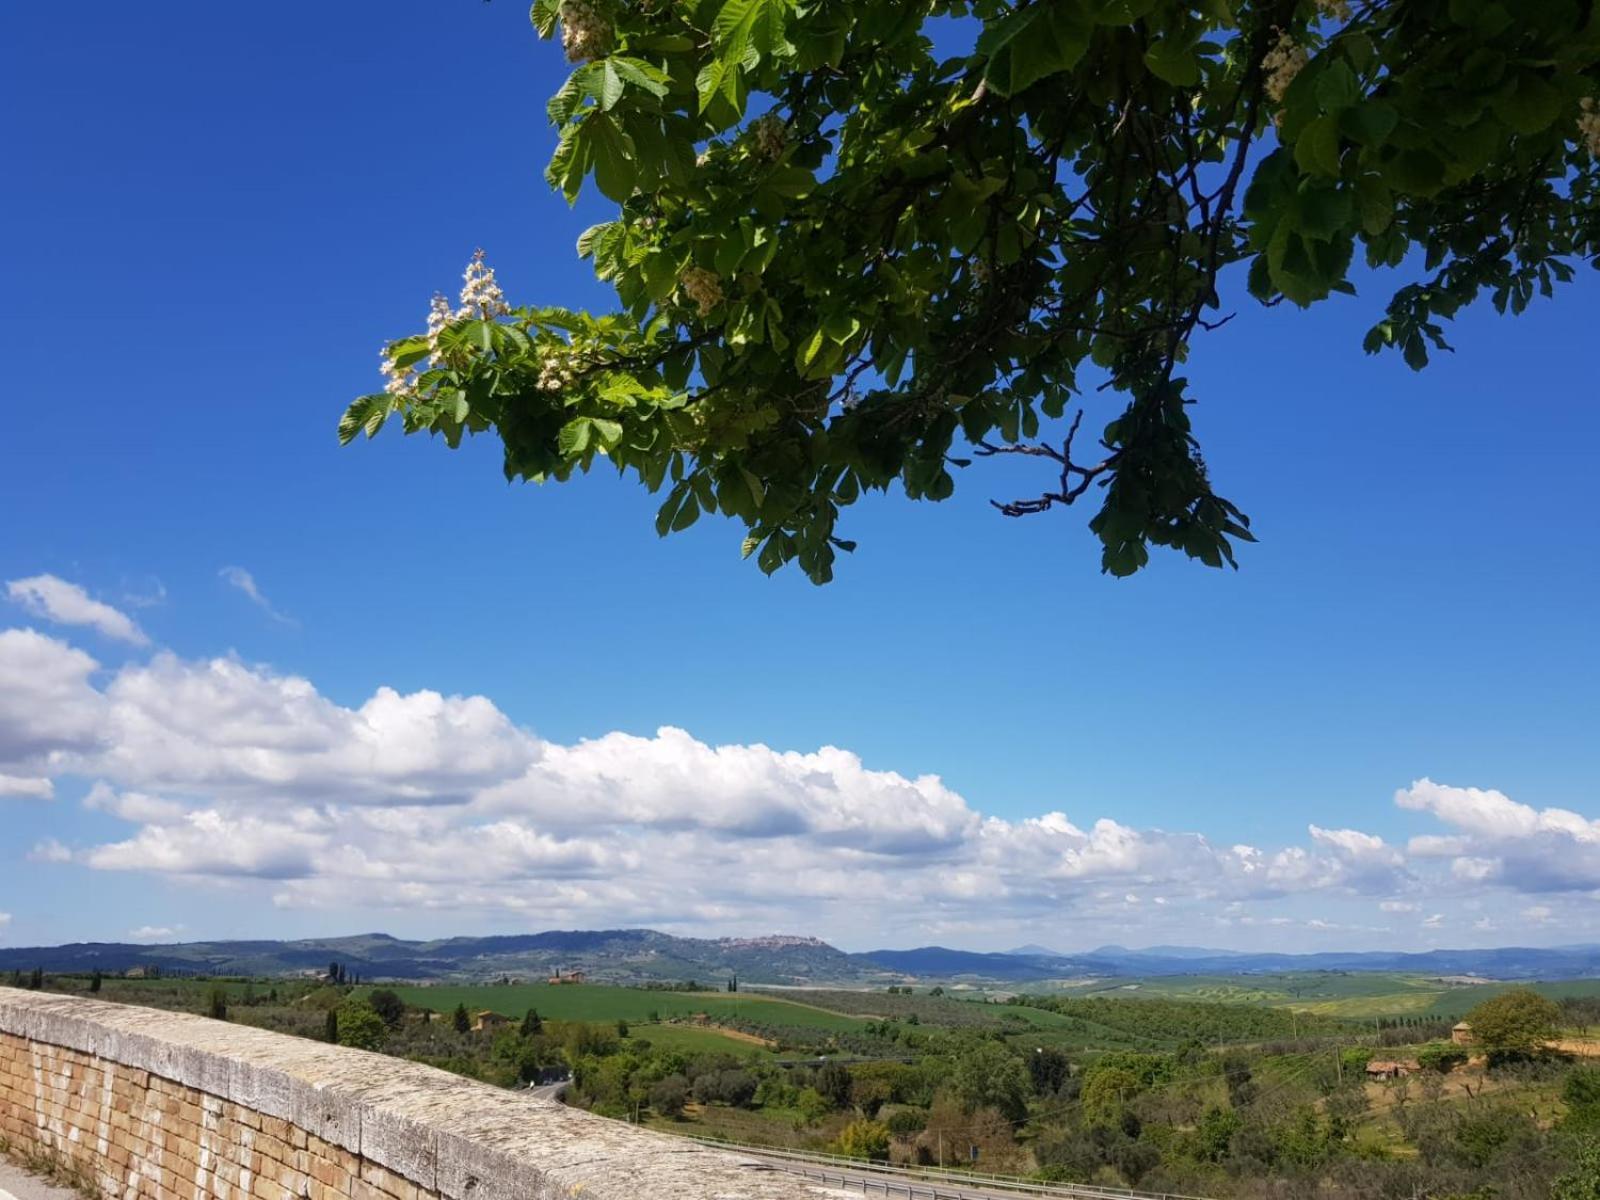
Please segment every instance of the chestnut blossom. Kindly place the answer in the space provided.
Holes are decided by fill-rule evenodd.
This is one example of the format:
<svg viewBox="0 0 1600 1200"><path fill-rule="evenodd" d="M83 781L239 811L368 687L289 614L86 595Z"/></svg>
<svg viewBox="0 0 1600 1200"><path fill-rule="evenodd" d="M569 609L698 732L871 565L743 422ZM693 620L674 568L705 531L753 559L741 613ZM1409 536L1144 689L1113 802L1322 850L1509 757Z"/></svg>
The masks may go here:
<svg viewBox="0 0 1600 1200"><path fill-rule="evenodd" d="M501 289L495 279L494 270L486 264L484 251L480 248L475 253L464 274L464 284L460 294L462 309L455 315L457 319L475 317L485 320L504 315L510 311Z"/></svg>
<svg viewBox="0 0 1600 1200"><path fill-rule="evenodd" d="M679 278L680 289L698 308L700 316L705 317L724 300L725 296L719 277L716 273L697 266L690 266L683 271Z"/></svg>
<svg viewBox="0 0 1600 1200"><path fill-rule="evenodd" d="M750 131L758 154L768 161L777 161L783 154L787 146L787 134L784 122L772 113L768 113L759 118L751 127Z"/></svg>
<svg viewBox="0 0 1600 1200"><path fill-rule="evenodd" d="M540 391L559 392L571 385L576 377L575 360L571 353L566 351L551 351L541 358L536 386Z"/></svg>
<svg viewBox="0 0 1600 1200"><path fill-rule="evenodd" d="M1580 103L1581 114L1578 119L1578 130L1580 138L1591 156L1600 158L1600 106L1593 97L1584 97Z"/></svg>
<svg viewBox="0 0 1600 1200"><path fill-rule="evenodd" d="M386 346L381 352L381 371L385 378L385 392L392 396L399 397L411 395L415 385L415 379L411 372L400 368L391 356L390 349Z"/></svg>
<svg viewBox="0 0 1600 1200"><path fill-rule="evenodd" d="M584 62L603 57L610 51L614 30L600 5L591 0L563 0L560 10L563 49L568 62Z"/></svg>
<svg viewBox="0 0 1600 1200"><path fill-rule="evenodd" d="M430 364L437 365L441 357L438 348L439 337L447 326L458 317L442 294L436 293L432 298L427 326L427 335L431 353L429 359Z"/></svg>
<svg viewBox="0 0 1600 1200"><path fill-rule="evenodd" d="M1288 33L1279 30L1276 43L1263 58L1261 66L1267 74L1265 85L1266 94L1275 103L1280 103L1295 78L1309 61L1309 55L1304 47L1296 43Z"/></svg>

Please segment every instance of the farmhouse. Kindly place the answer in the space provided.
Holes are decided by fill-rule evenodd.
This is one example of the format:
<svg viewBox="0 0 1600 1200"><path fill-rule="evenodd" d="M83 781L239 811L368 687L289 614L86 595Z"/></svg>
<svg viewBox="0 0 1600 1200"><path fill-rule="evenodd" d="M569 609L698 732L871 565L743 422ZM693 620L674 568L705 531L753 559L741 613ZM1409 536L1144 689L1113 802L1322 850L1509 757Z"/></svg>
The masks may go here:
<svg viewBox="0 0 1600 1200"><path fill-rule="evenodd" d="M511 1019L499 1013L489 1010L483 1010L474 1014L473 1022L471 1027L473 1031L478 1032L492 1031L506 1026L512 1023Z"/></svg>
<svg viewBox="0 0 1600 1200"><path fill-rule="evenodd" d="M1467 1021L1462 1021L1452 1027L1451 1042L1457 1045L1471 1045L1474 1041L1472 1026Z"/></svg>

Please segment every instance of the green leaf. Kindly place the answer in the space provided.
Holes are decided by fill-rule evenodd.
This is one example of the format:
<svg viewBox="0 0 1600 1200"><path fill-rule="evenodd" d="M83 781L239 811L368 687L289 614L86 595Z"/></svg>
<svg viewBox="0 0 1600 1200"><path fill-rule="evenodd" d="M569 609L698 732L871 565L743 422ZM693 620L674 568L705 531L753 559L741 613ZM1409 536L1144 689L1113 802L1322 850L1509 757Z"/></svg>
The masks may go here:
<svg viewBox="0 0 1600 1200"><path fill-rule="evenodd" d="M1371 100L1344 110L1339 117L1341 131L1353 141L1368 147L1380 145L1386 140L1398 122L1398 113L1392 105L1382 100Z"/></svg>
<svg viewBox="0 0 1600 1200"><path fill-rule="evenodd" d="M590 226L578 238L576 248L580 257L605 257L612 245L625 235L621 221L611 221Z"/></svg>
<svg viewBox="0 0 1600 1200"><path fill-rule="evenodd" d="M1317 118L1304 128L1295 144L1294 151L1296 164L1306 173L1338 178L1340 172L1340 124L1338 115L1329 113Z"/></svg>
<svg viewBox="0 0 1600 1200"><path fill-rule="evenodd" d="M589 446L593 425L588 417L577 417L563 425L558 434L557 443L558 449L562 456L568 458L575 458L583 454Z"/></svg>
<svg viewBox="0 0 1600 1200"><path fill-rule="evenodd" d="M720 58L727 62L744 61L751 50L759 59L748 63L753 68L761 57L770 57L786 45L784 33L791 6L790 0L725 0L712 24L712 33Z"/></svg>
<svg viewBox="0 0 1600 1200"><path fill-rule="evenodd" d="M1497 116L1517 133L1531 135L1543 131L1560 115L1563 100L1559 91L1533 70L1526 69L1517 75L1512 86L1495 99L1493 107Z"/></svg>
<svg viewBox="0 0 1600 1200"><path fill-rule="evenodd" d="M560 0L533 0L530 11L530 20L540 38L549 38L554 33L559 16Z"/></svg>
<svg viewBox="0 0 1600 1200"><path fill-rule="evenodd" d="M1444 163L1435 155L1426 149L1411 149L1401 151L1384 166L1384 178L1397 191L1410 195L1431 196L1442 187L1445 173Z"/></svg>
<svg viewBox="0 0 1600 1200"><path fill-rule="evenodd" d="M1323 113L1335 113L1356 103L1361 97L1361 85L1354 73L1343 60L1332 63L1316 80L1315 95L1319 106Z"/></svg>
<svg viewBox="0 0 1600 1200"><path fill-rule="evenodd" d="M796 367L804 375L822 349L827 340L826 336L823 330L819 328L797 346L795 359Z"/></svg>
<svg viewBox="0 0 1600 1200"><path fill-rule="evenodd" d="M1171 38L1162 38L1152 43L1146 51L1144 58L1145 64L1159 79L1178 87L1192 87L1200 81L1200 63L1194 48Z"/></svg>
<svg viewBox="0 0 1600 1200"><path fill-rule="evenodd" d="M586 139L596 184L604 195L617 202L625 201L632 193L636 176L636 166L631 151L631 144L613 118L603 112L591 112L579 127L579 134Z"/></svg>
<svg viewBox="0 0 1600 1200"><path fill-rule="evenodd" d="M1362 229L1369 235L1377 235L1387 229L1393 220L1395 210L1392 196L1388 187L1378 177L1364 176L1354 184Z"/></svg>
<svg viewBox="0 0 1600 1200"><path fill-rule="evenodd" d="M669 76L659 68L648 62L632 57L614 55L605 60L609 68L628 84L638 87L659 99L665 97L669 90Z"/></svg>
<svg viewBox="0 0 1600 1200"><path fill-rule="evenodd" d="M602 418L594 418L589 421L594 433L598 435L601 443L607 449L615 447L621 440L623 435L623 427L620 422Z"/></svg>
<svg viewBox="0 0 1600 1200"><path fill-rule="evenodd" d="M1014 95L1049 75L1073 68L1087 51L1092 30L1074 0L1041 0L986 26L976 45L977 54L988 57L983 78L991 89L1003 96Z"/></svg>
<svg viewBox="0 0 1600 1200"><path fill-rule="evenodd" d="M341 445L347 444L364 431L369 439L381 429L392 409L392 398L384 392L360 397L348 406L338 425L338 437Z"/></svg>

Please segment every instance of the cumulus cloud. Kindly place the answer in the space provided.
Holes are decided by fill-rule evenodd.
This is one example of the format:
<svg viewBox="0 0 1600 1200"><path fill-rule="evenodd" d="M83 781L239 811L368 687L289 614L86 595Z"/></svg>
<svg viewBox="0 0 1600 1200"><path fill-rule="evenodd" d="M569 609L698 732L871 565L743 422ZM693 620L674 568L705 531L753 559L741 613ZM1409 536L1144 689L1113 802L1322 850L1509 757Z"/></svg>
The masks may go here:
<svg viewBox="0 0 1600 1200"><path fill-rule="evenodd" d="M1408 848L1413 855L1451 858L1451 875L1466 883L1498 882L1522 892L1547 893L1590 891L1600 887L1600 822L1563 808L1536 808L1514 800L1498 790L1443 785L1424 778L1397 792L1394 800L1400 808L1428 813L1454 830L1449 835L1414 838Z"/></svg>
<svg viewBox="0 0 1600 1200"><path fill-rule="evenodd" d="M149 639L132 619L118 609L90 597L81 586L47 574L9 581L6 586L9 597L31 614L58 624L89 627L112 639L140 646L148 644Z"/></svg>
<svg viewBox="0 0 1600 1200"><path fill-rule="evenodd" d="M90 656L58 640L30 629L0 630L0 770L9 776L32 779L50 774L48 769L65 755L87 751L96 746L105 711L104 697L90 682L99 665Z"/></svg>
<svg viewBox="0 0 1600 1200"><path fill-rule="evenodd" d="M163 652L105 674L83 651L32 630L0 631L0 793L47 797L64 774L89 781L80 805L125 828L70 847L46 838L29 855L36 861L250 887L280 907L497 913L545 927L619 922L748 930L794 926L797 913L816 930L886 929L896 919L926 930L1045 929L1072 915L1112 928L1181 930L1209 917L1233 929L1377 932L1358 922L1370 911L1420 914L1432 895L1494 887L1529 889L1528 855L1556 845L1585 847L1593 823L1559 810L1534 811L1500 796L1420 782L1402 792L1402 808L1434 814L1449 834L1403 849L1361 829L1310 824L1301 845L1261 847L1058 810L1020 819L985 815L937 776L881 770L840 746L797 751L756 744L713 745L676 726L557 744L517 724L486 697L380 688L354 706L332 701L311 680L233 658L187 659ZM1445 918L1418 918L1430 930Z"/></svg>
<svg viewBox="0 0 1600 1200"><path fill-rule="evenodd" d="M0 799L11 797L46 799L52 799L54 792L53 782L50 778L14 775L0 773Z"/></svg>
<svg viewBox="0 0 1600 1200"><path fill-rule="evenodd" d="M6 926L13 920L12 915L8 912L0 912L0 929Z"/></svg>
<svg viewBox="0 0 1600 1200"><path fill-rule="evenodd" d="M219 577L246 596L249 600L267 614L272 620L285 625L293 626L297 624L295 620L275 608L262 591L251 572L240 566L225 566L219 570Z"/></svg>

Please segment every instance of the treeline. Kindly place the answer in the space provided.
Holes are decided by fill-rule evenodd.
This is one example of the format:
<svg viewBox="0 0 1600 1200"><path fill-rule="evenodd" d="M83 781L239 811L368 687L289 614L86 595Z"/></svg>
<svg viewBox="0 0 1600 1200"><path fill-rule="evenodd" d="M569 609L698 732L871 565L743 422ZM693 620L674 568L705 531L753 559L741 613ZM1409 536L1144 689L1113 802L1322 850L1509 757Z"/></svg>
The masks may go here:
<svg viewBox="0 0 1600 1200"><path fill-rule="evenodd" d="M1348 1032L1348 1024L1321 1016L1268 1007L1161 998L1037 996L1018 996L1013 1003L1056 1013L1136 1037L1176 1044L1192 1039L1211 1044L1289 1038L1299 1035Z"/></svg>

